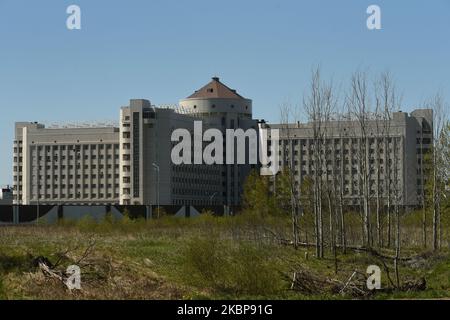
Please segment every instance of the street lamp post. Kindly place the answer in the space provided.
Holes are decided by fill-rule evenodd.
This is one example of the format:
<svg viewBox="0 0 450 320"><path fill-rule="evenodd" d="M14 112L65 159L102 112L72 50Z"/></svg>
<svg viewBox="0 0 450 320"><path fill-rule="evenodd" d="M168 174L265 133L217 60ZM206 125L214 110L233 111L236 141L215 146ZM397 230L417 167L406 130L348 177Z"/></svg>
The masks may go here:
<svg viewBox="0 0 450 320"><path fill-rule="evenodd" d="M38 190L37 195L37 211L36 218L37 216L36 221L36 225L40 224L39 223L40 207L39 208L40 204L39 202L40 194Z"/></svg>
<svg viewBox="0 0 450 320"><path fill-rule="evenodd" d="M39 184L39 180L38 169L36 165L34 177L34 179L32 180L36 181L36 192L35 192L37 199L36 216L36 225L38 225L40 209L40 195Z"/></svg>
<svg viewBox="0 0 450 320"><path fill-rule="evenodd" d="M157 203L158 211L157 216L159 219L160 213L160 167L156 163L152 163L152 165L157 171Z"/></svg>

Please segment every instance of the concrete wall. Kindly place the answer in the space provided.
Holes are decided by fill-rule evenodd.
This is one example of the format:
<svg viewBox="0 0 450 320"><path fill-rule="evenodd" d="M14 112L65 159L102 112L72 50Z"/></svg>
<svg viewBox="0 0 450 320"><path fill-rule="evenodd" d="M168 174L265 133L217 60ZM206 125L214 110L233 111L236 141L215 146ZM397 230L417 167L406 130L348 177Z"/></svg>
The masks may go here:
<svg viewBox="0 0 450 320"><path fill-rule="evenodd" d="M35 206L19 205L0 205L0 225L23 224L35 224L39 216L39 223L46 223L50 224L55 223L60 219L76 221L80 220L86 217L90 217L98 222L103 220L107 214L111 214L113 218L120 220L126 215L133 220L138 218L149 219L156 218L157 206L76 206L64 205L60 206L56 205ZM160 206L162 211L169 216L190 218L199 216L203 210L209 210L218 215L226 214L231 211L235 212L240 208L226 208L222 206L203 207L201 206Z"/></svg>

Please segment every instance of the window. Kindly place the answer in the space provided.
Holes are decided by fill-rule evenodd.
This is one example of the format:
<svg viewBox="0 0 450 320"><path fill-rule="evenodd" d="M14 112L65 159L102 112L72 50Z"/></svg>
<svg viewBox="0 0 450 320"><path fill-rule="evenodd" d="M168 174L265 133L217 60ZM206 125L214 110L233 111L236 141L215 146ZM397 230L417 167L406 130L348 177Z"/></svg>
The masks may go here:
<svg viewBox="0 0 450 320"><path fill-rule="evenodd" d="M133 177L134 175L133 182L133 197L139 197L140 193L140 174L139 170L140 162L140 138L139 131L140 133L139 113L134 111L133 116ZM130 155L124 155L124 161L130 160ZM125 158L128 156L128 159Z"/></svg>

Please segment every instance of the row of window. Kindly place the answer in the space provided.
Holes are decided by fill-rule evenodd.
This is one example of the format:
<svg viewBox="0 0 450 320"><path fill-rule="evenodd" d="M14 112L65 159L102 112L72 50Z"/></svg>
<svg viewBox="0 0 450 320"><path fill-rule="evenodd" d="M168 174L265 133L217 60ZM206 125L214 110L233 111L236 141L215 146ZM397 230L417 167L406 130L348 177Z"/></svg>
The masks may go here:
<svg viewBox="0 0 450 320"><path fill-rule="evenodd" d="M38 152L43 151L47 152L48 153L52 151L65 151L65 150L78 152L82 150L105 150L103 149L109 150L113 148L114 147L115 149L119 149L119 145L117 144L81 144L79 145L60 145L42 146L42 145L34 147Z"/></svg>
<svg viewBox="0 0 450 320"><path fill-rule="evenodd" d="M345 161L344 159L343 162L341 158L337 158L333 160L327 160L323 159L323 160L318 162L322 164L323 165L333 165L333 161L338 168L342 163L345 165L350 165L350 159L349 157L345 157ZM310 166L314 166L316 162L312 159L308 159L306 160L302 160L301 163L302 165L306 165L309 163ZM353 165L357 165L362 162L361 161L357 159L353 158L351 160L351 164ZM369 163L370 165L374 165L376 159L372 158L369 158ZM378 162L381 166L385 164L385 163L384 159L380 158L379 157ZM388 166L392 166L394 162L393 159L388 159ZM286 157L284 160L288 163L290 161L290 157ZM295 165L299 165L299 160L294 160ZM421 163L419 159L419 164Z"/></svg>
<svg viewBox="0 0 450 320"><path fill-rule="evenodd" d="M64 184L60 184L48 185L50 184L45 185L39 184L35 186L39 189L41 189L45 186L46 189L51 189L52 185L54 189L67 189L65 188L73 189L75 186L77 189L81 189L82 185L80 184L75 184L77 185L71 184L67 184L69 185L62 183ZM88 188L96 189L98 185L98 188L103 189L105 188L105 184L84 184L83 187L85 189L90 189ZM106 184L106 189L111 189L113 186L113 184ZM114 188L119 188L119 184L115 183L117 184L114 184Z"/></svg>
<svg viewBox="0 0 450 320"><path fill-rule="evenodd" d="M338 148L339 149L328 149L326 150L322 149L320 150L320 154L325 155L323 154L331 155L334 150L335 155L339 155L342 153L347 156L350 152L358 154L360 150L355 148L354 147L351 151L350 149L346 149L342 150ZM298 150L293 150L293 154L297 155L300 153L303 155L308 155L306 154L314 155L314 148L309 148L309 153L308 150L302 149L301 152ZM378 150L372 149L370 149L368 153L372 155L376 153L380 154L384 154L384 150L383 148ZM288 145L284 149L284 153L287 154L291 153L291 149ZM393 153L393 148L389 149L389 154ZM397 147L397 152L401 151L401 147ZM279 155L281 155L283 150L279 150Z"/></svg>
<svg viewBox="0 0 450 320"><path fill-rule="evenodd" d="M208 179L194 178L178 177L174 177L173 180L176 183L196 184L207 185L220 185L220 179L214 179L216 180Z"/></svg>
<svg viewBox="0 0 450 320"><path fill-rule="evenodd" d="M173 201L174 206L175 205L217 205L222 204L221 200L213 199L214 200L205 199L195 200L177 199Z"/></svg>
<svg viewBox="0 0 450 320"><path fill-rule="evenodd" d="M32 160L34 163L36 160L41 161L45 160L47 162L55 162L67 160L81 160L81 155L77 153L77 156L71 156L67 157L63 155L61 156L55 156L51 157L49 156L45 157L41 156L37 157L33 155ZM113 154L109 154L105 155L101 154L99 155L89 155L84 155L83 159L86 160L96 160L97 158L101 160L106 159L110 160L113 159ZM115 161L119 159L119 155L115 153L114 157ZM13 161L17 161L17 157L15 157ZM19 160L22 161L22 157L20 157Z"/></svg>
<svg viewBox="0 0 450 320"><path fill-rule="evenodd" d="M334 143L337 146L341 144L341 142L348 145L351 144L353 145L358 144L362 141L362 138L341 138L343 139L335 138L331 138L325 140L325 145L330 145ZM305 148L308 143L312 147L315 143L314 139L280 139L279 144L282 145L282 143L289 143L291 140L294 145L302 144ZM395 142L400 142L400 138L395 138L389 137L391 138L379 138L377 139L373 138L369 138L368 141L369 145L375 145L376 139L379 144L383 144L386 142L391 145ZM320 145L324 145L324 141L322 140L316 142Z"/></svg>
<svg viewBox="0 0 450 320"><path fill-rule="evenodd" d="M100 179L105 179L103 178L110 179L119 179L119 174L104 174L103 173L96 175L98 174L86 175L88 174L82 175L75 175L71 174L67 175L56 175L58 174L52 175L47 175L46 174L45 179L50 180L50 179L58 181L59 179L64 180L65 180L67 176L69 180L75 179L79 180L83 177L86 180L93 179L97 179L97 177ZM38 175L38 179L40 180L44 180L44 175ZM36 175L33 175L31 179L36 180Z"/></svg>
<svg viewBox="0 0 450 320"><path fill-rule="evenodd" d="M341 170L341 166L340 163L335 163L334 168L332 163L321 163L317 166L323 169L328 169L330 173L333 171ZM359 170L358 164L354 164L350 165L347 161L342 168L347 175L351 171L356 174ZM304 160L302 163L301 168L305 170L314 171L316 167L314 162L310 162L308 165ZM376 172L377 167L374 166L373 163L369 163L368 169L372 175ZM392 163L386 167L390 168L392 172L394 169L401 170L401 168L399 165L396 169ZM384 174L385 169L385 165L379 165L379 173ZM299 162L296 159L293 163L294 168L297 168L299 166ZM282 161L279 161L279 167L284 165ZM290 161L288 158L285 162L287 166ZM297 173L299 169L295 169ZM321 174L325 173L324 170Z"/></svg>
<svg viewBox="0 0 450 320"><path fill-rule="evenodd" d="M422 144L431 144L431 138L422 138L424 139L417 138L416 144L417 143L419 146L422 142Z"/></svg>
<svg viewBox="0 0 450 320"><path fill-rule="evenodd" d="M48 199L54 200L69 199L74 199L72 200L81 199L117 199L119 198L119 194L114 194L114 198L112 193L110 193L106 194L106 198L105 198L105 194L101 193L100 193L97 198L97 194L68 194L67 198L65 193L60 195L56 194L50 195L52 194L43 194L39 195L39 198L35 193L33 196L34 199Z"/></svg>
<svg viewBox="0 0 450 320"><path fill-rule="evenodd" d="M346 187L345 187L342 193L345 196L361 196L363 195L362 188L354 188L350 190L350 188ZM382 186L378 191L379 195L383 196L383 197L387 196L387 190L385 190ZM297 181L294 186L298 189L295 192L298 196L302 195L299 189L299 184ZM372 196L377 194L377 192L376 188L372 187L370 190L370 192ZM339 186L335 186L335 191L339 194L340 190ZM390 191L393 192L393 186ZM398 190L399 193L402 190Z"/></svg>
<svg viewBox="0 0 450 320"><path fill-rule="evenodd" d="M181 196L200 197L208 198L212 200L214 200L214 198L219 197L221 193L219 192L214 192L214 190L210 190L206 191L203 189L197 188L199 189L191 188L176 188L176 187L172 189L172 193L175 195ZM225 193L222 195L225 196Z"/></svg>
<svg viewBox="0 0 450 320"><path fill-rule="evenodd" d="M34 172L38 171L43 171L44 169L47 171L52 171L54 172L60 169L59 168L56 164L55 166L43 166L33 167L32 171ZM62 167L61 165L61 170L81 170L81 166L79 165L75 166L71 165L67 166L63 165ZM96 165L89 166L85 165L83 168L86 170L90 170L89 169L93 170L98 169ZM20 167L14 166L13 171L16 172L22 172L22 167ZM99 165L98 168L99 170L105 169L105 165ZM112 165L107 165L106 168L108 169L112 169ZM114 165L114 169L118 170L119 169L118 165Z"/></svg>
<svg viewBox="0 0 450 320"><path fill-rule="evenodd" d="M217 174L217 172L221 170L221 166L219 165L213 165L209 166L205 165L174 165L172 168L175 173L189 173L206 175L209 174Z"/></svg>

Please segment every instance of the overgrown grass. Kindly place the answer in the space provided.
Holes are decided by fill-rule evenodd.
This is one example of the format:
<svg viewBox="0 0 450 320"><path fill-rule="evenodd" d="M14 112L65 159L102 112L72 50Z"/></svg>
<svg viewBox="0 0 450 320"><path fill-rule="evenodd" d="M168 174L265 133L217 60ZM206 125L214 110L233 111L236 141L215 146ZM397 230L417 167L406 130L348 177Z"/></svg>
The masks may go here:
<svg viewBox="0 0 450 320"><path fill-rule="evenodd" d="M190 283L200 288L206 286L212 289L216 294L221 293L233 296L245 295L256 296L264 296L271 295L281 290L282 285L277 268L276 258L268 255L270 248L258 247L243 243L234 244L227 240L223 241L216 235L206 238L194 238L189 241L184 252L185 260L183 272L192 276L189 280Z"/></svg>
<svg viewBox="0 0 450 320"><path fill-rule="evenodd" d="M338 252L337 260L338 268L335 274L335 261L327 248L325 260L314 259L314 247L302 247L296 250L290 246L282 245L274 238L272 232L290 240L290 224L288 219L267 217L263 219L256 216L218 217L204 215L197 218L185 219L165 216L151 221L125 219L117 220L109 216L99 223L87 217L77 221L61 221L55 225L0 228L0 299L10 298L29 299L153 299L230 298L279 299L341 299L347 297L330 293L308 295L290 290L293 267L299 265L323 277L346 281L355 269L364 273L368 265L381 263L378 259L368 254L350 251L345 255ZM95 249L89 257L89 263L101 266L103 280L84 283L82 293L71 293L60 283L46 280L31 262L33 257L44 256L54 263L58 258L58 253L77 248L68 254L68 261L77 261L91 241L95 241ZM377 294L374 298L450 297L450 257L445 250L441 255L431 255L414 265L402 264L400 269L401 281L416 277L426 277L428 288L423 292ZM402 248L403 256L421 253L415 246ZM349 225L359 229L357 217L353 216L354 221L349 219ZM389 285L383 270L382 282L384 287ZM385 254L392 255L391 250L383 250ZM392 275L392 263L388 262Z"/></svg>
<svg viewBox="0 0 450 320"><path fill-rule="evenodd" d="M3 277L1 275L0 278L0 300L5 300L7 298L6 293L6 289L4 283Z"/></svg>

